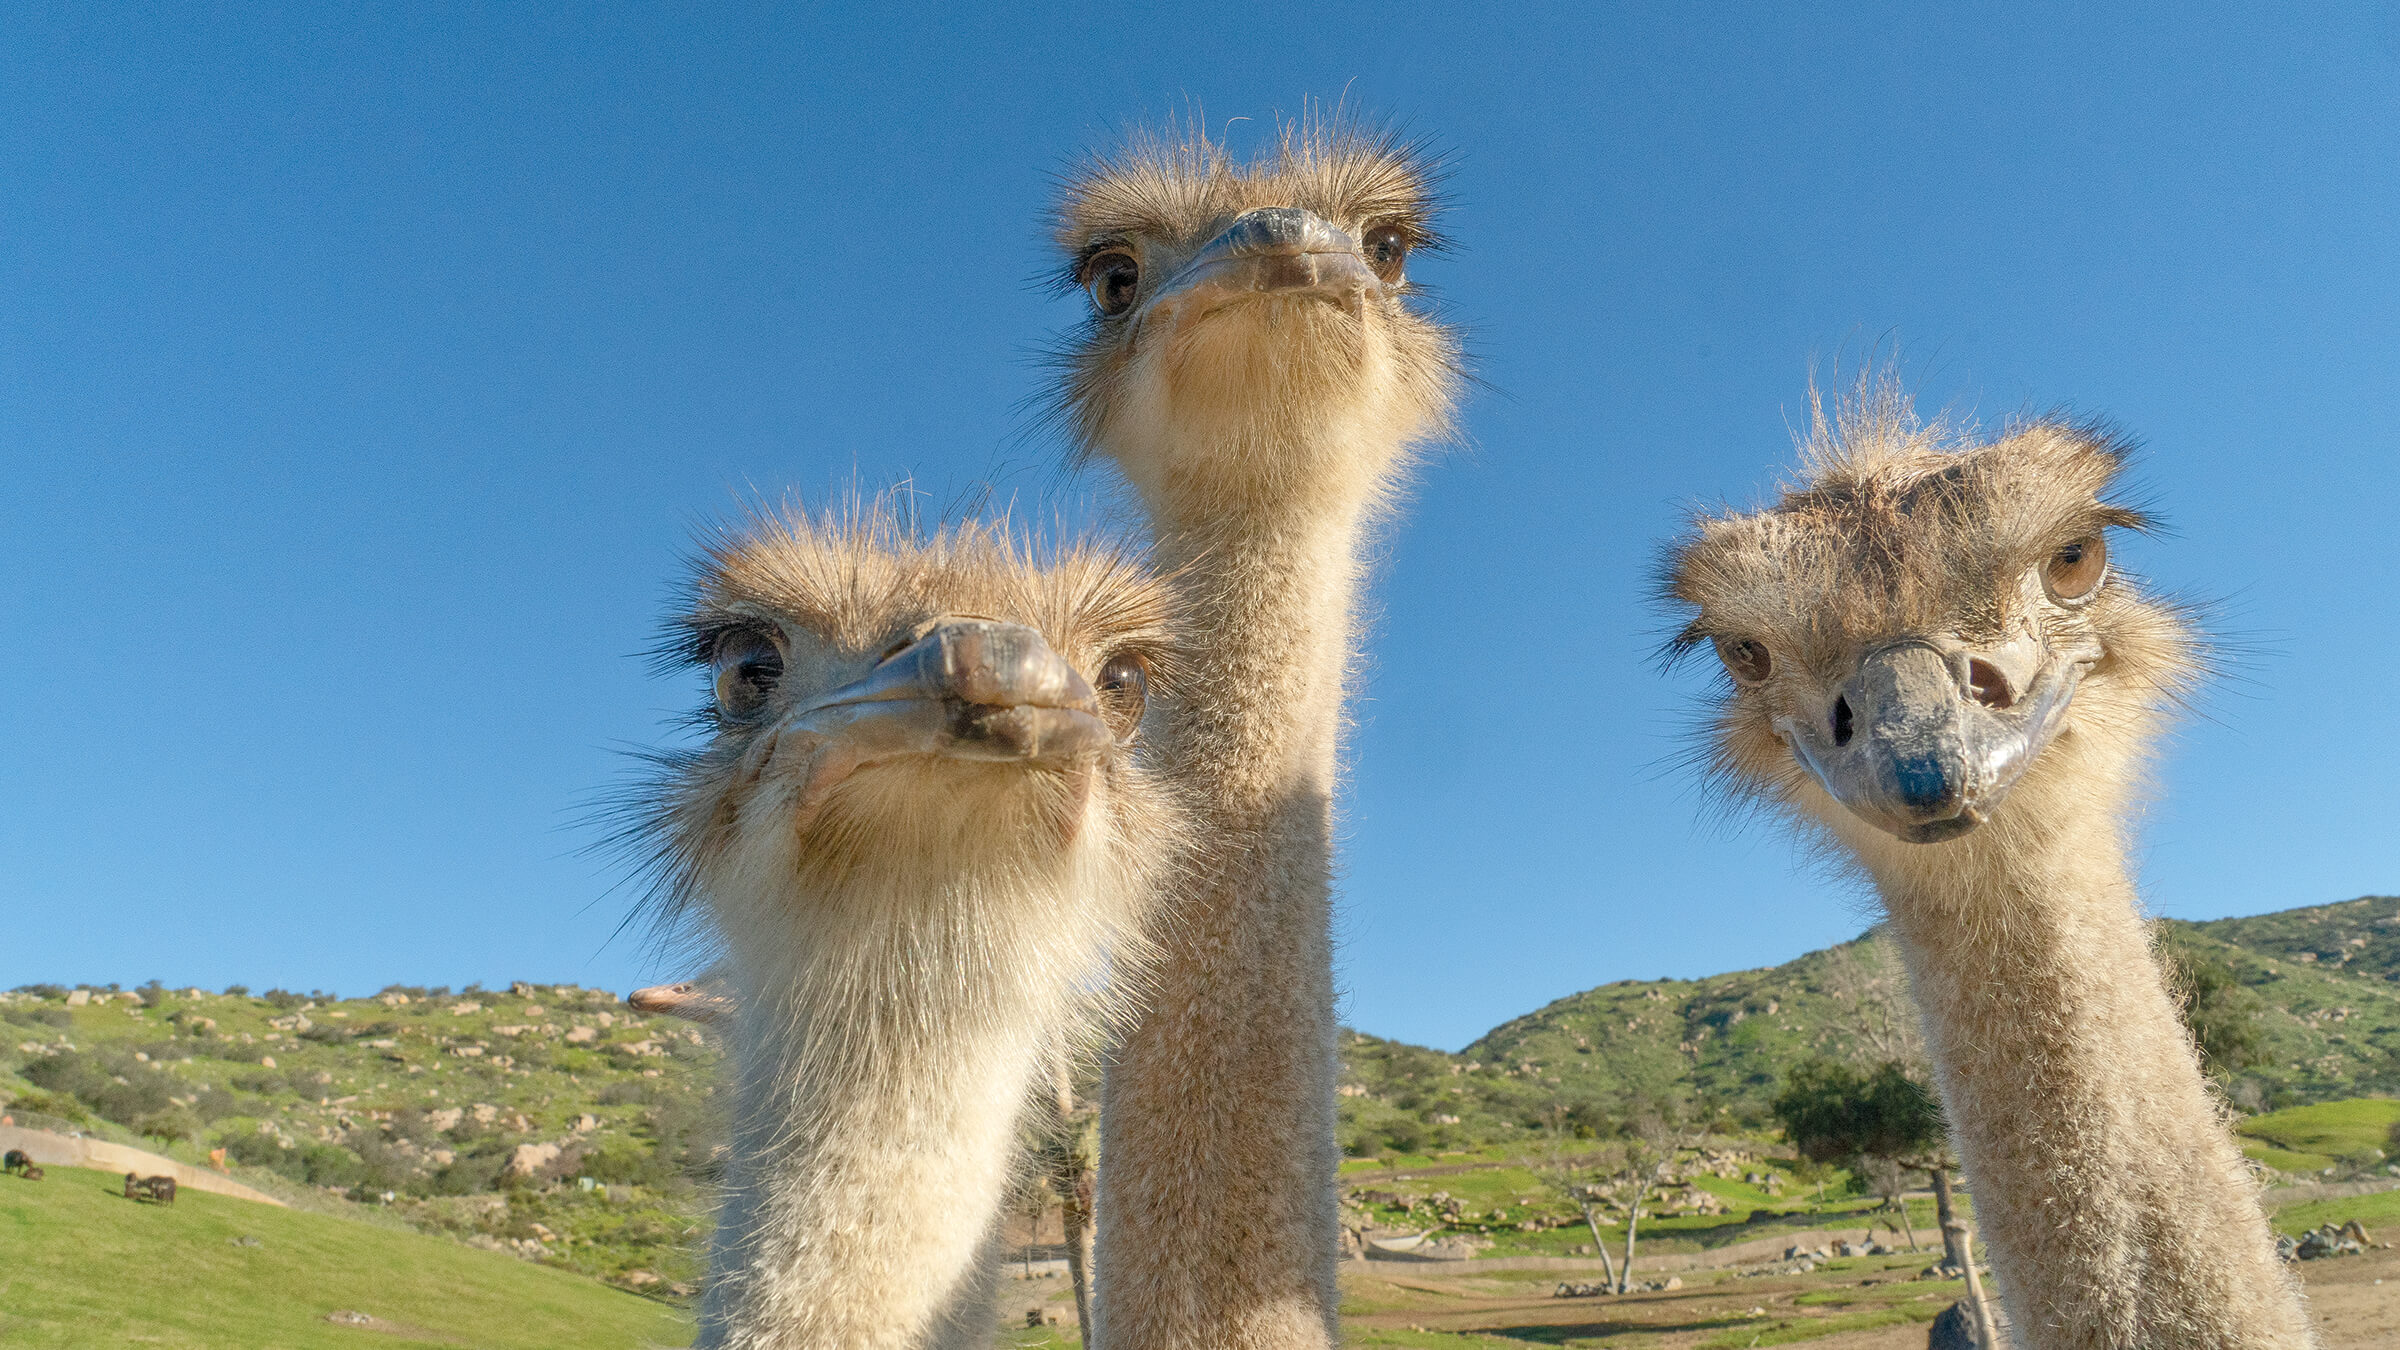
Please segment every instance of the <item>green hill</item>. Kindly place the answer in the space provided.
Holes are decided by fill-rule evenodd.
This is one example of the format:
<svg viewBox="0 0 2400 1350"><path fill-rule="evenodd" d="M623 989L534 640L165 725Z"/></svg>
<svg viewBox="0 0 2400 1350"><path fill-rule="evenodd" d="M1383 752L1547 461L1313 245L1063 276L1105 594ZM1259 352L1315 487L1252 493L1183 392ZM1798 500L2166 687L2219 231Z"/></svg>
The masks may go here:
<svg viewBox="0 0 2400 1350"><path fill-rule="evenodd" d="M1870 935L1772 967L1689 980L1624 981L1573 994L1497 1027L1455 1055L1351 1032L1344 1037L1343 1139L1352 1154L1458 1148L1527 1137L1553 1118L1603 1114L1642 1096L1691 1091L1733 1125L1758 1126L1788 1067L1817 1054L1846 1058L1877 1033L1877 991L1905 1010L1904 984L1889 946ZM2229 974L2256 1035L2258 1053L2227 1085L2235 1101L2253 1111L2377 1094L2400 1095L2400 900L2371 898L2269 915L2198 923L2161 921L2161 944L2190 958L2217 963Z"/></svg>
<svg viewBox="0 0 2400 1350"><path fill-rule="evenodd" d="M698 1277L707 1226L704 1194L716 1168L715 1043L687 1024L633 1014L606 991L520 984L505 992L392 987L371 998L165 989L153 984L133 992L32 986L0 997L0 1098L23 1125L83 1129L203 1164L216 1148L236 1178L318 1210L363 1207L421 1229L669 1298L687 1295Z"/></svg>
<svg viewBox="0 0 2400 1350"><path fill-rule="evenodd" d="M77 1350L94 1345L133 1343L196 1350L241 1346L336 1350L361 1346L360 1327L381 1332L371 1343L391 1347L486 1347L490 1350L550 1350L563 1345L625 1349L688 1344L693 1330L682 1311L577 1276L399 1229L187 1191L171 1207L124 1200L118 1176L53 1167L44 1181L0 1180L0 1341L13 1346Z"/></svg>
<svg viewBox="0 0 2400 1350"><path fill-rule="evenodd" d="M2400 983L2400 897L2371 896L2333 904L2292 909L2254 916L2221 919L2187 925L2194 931L2264 956L2300 964L2310 964L2342 974Z"/></svg>

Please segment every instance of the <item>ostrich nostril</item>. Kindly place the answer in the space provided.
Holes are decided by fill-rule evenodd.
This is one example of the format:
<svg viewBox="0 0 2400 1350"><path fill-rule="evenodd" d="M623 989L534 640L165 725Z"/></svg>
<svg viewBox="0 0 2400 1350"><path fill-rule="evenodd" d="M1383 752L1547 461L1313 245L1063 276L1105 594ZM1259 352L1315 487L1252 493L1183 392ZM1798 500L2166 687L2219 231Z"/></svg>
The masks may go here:
<svg viewBox="0 0 2400 1350"><path fill-rule="evenodd" d="M2006 674L1993 665L1980 659L1970 659L1967 669L1967 690L1977 702L1994 709L2005 710L2016 702L2016 695Z"/></svg>
<svg viewBox="0 0 2400 1350"><path fill-rule="evenodd" d="M1838 747L1847 745L1853 737L1853 712L1845 697L1838 697L1832 715L1832 733L1834 744Z"/></svg>

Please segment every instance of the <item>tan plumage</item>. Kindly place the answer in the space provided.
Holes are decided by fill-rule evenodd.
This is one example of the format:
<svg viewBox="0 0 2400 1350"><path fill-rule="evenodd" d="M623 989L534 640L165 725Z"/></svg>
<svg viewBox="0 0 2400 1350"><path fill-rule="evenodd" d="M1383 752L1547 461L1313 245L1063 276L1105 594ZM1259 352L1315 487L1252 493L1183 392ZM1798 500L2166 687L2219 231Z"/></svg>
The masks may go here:
<svg viewBox="0 0 2400 1350"><path fill-rule="evenodd" d="M2104 561L2106 534L2145 522L2109 497L2121 471L2123 444L2094 424L2036 418L1984 443L1917 422L1894 387L1870 379L1841 411L1815 415L1800 480L1767 509L1702 516L1671 556L1665 590L1691 613L1677 647L1716 646L1730 675L1706 743L1720 783L1816 832L1876 884L1911 972L1946 1104L2017 1337L2029 1347L2298 1347L2313 1343L2292 1280L2279 1268L2253 1186L2166 994L2125 859L2152 743L2204 661L2189 617ZM1912 726L2011 727L2036 725L2029 761L1944 805L1894 806L1836 755L1873 755L1878 737L1914 747ZM1920 726L1905 699L1871 705L1875 663L1895 661L1936 712ZM2077 669L2069 701L2046 721L2034 695ZM1907 829L1948 837L1908 843Z"/></svg>
<svg viewBox="0 0 2400 1350"><path fill-rule="evenodd" d="M996 527L965 527L920 538L875 507L831 518L770 517L710 550L675 630L674 652L718 679L704 745L668 759L639 831L660 860L663 902L715 949L707 1009L726 1024L736 1091L736 1131L698 1344L731 1347L904 1347L988 1344L991 1325L977 1266L1008 1188L1020 1113L1046 1059L1107 1012L1108 988L1141 959L1161 861L1176 852L1180 815L1171 793L1132 759L1142 712L1127 662L1172 679L1176 646L1164 586L1117 551L1080 544L1041 558Z"/></svg>
<svg viewBox="0 0 2400 1350"><path fill-rule="evenodd" d="M1446 430L1458 371L1454 338L1425 314L1402 260L1435 240L1428 164L1392 139L1317 121L1286 127L1263 155L1244 163L1201 134L1148 136L1082 167L1068 183L1056 225L1067 278L1094 298L1093 319L1063 356L1060 414L1087 450L1116 464L1139 492L1194 643L1186 675L1157 721L1159 771L1191 790L1198 850L1166 901L1176 919L1141 1015L1119 1048L1106 1080L1099 1221L1098 1344L1147 1350L1328 1346L1336 1336L1335 1055L1329 924L1330 827L1364 535L1373 514L1392 498L1413 448Z"/></svg>

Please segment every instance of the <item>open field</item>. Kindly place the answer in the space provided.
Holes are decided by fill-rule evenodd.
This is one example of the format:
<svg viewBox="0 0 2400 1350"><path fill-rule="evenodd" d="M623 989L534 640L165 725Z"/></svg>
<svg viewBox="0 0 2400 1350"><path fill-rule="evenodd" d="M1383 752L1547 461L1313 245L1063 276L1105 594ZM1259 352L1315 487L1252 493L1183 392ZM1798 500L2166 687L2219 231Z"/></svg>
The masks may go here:
<svg viewBox="0 0 2400 1350"><path fill-rule="evenodd" d="M119 1175L54 1167L41 1183L0 1178L0 1343L32 1350L80 1350L97 1344L138 1344L192 1350L258 1347L279 1350L472 1346L484 1350L551 1350L565 1346L632 1349L689 1344L690 1323L683 1311L576 1275L400 1229L187 1191L171 1207L125 1200ZM377 1319L362 1326L327 1320L343 1312Z"/></svg>

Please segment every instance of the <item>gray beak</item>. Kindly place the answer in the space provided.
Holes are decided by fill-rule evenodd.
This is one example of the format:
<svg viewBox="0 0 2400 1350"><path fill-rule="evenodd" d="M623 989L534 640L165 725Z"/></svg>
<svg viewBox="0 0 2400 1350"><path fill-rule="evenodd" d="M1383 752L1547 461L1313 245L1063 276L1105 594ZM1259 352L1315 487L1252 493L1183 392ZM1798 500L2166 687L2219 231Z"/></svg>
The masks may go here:
<svg viewBox="0 0 2400 1350"><path fill-rule="evenodd" d="M730 1017L734 1008L733 1000L721 994L711 992L697 982L682 982L670 985L652 986L636 990L627 997L627 1004L642 1013L661 1014L704 1024L714 1023Z"/></svg>
<svg viewBox="0 0 2400 1350"><path fill-rule="evenodd" d="M835 690L791 715L786 726L835 741L861 761L915 754L984 761L1052 764L1087 759L1113 744L1090 684L1031 627L987 620L962 619L943 622L919 640L887 658L862 680Z"/></svg>
<svg viewBox="0 0 2400 1350"><path fill-rule="evenodd" d="M1260 207L1242 214L1158 289L1141 311L1140 323L1201 310L1244 296L1264 294L1294 298L1318 296L1354 308L1367 294L1381 290L1381 282L1360 254L1357 242L1346 232L1305 209L1291 207Z"/></svg>
<svg viewBox="0 0 2400 1350"><path fill-rule="evenodd" d="M1784 716L1774 724L1797 758L1832 796L1858 817L1910 843L1933 843L1959 837L1984 822L2056 733L2084 670L2096 656L2070 655L2046 659L2019 695L2001 678L1998 693L1978 682L1971 656L1962 649L1910 638L1870 651L1839 690L1828 715L1815 725Z"/></svg>

